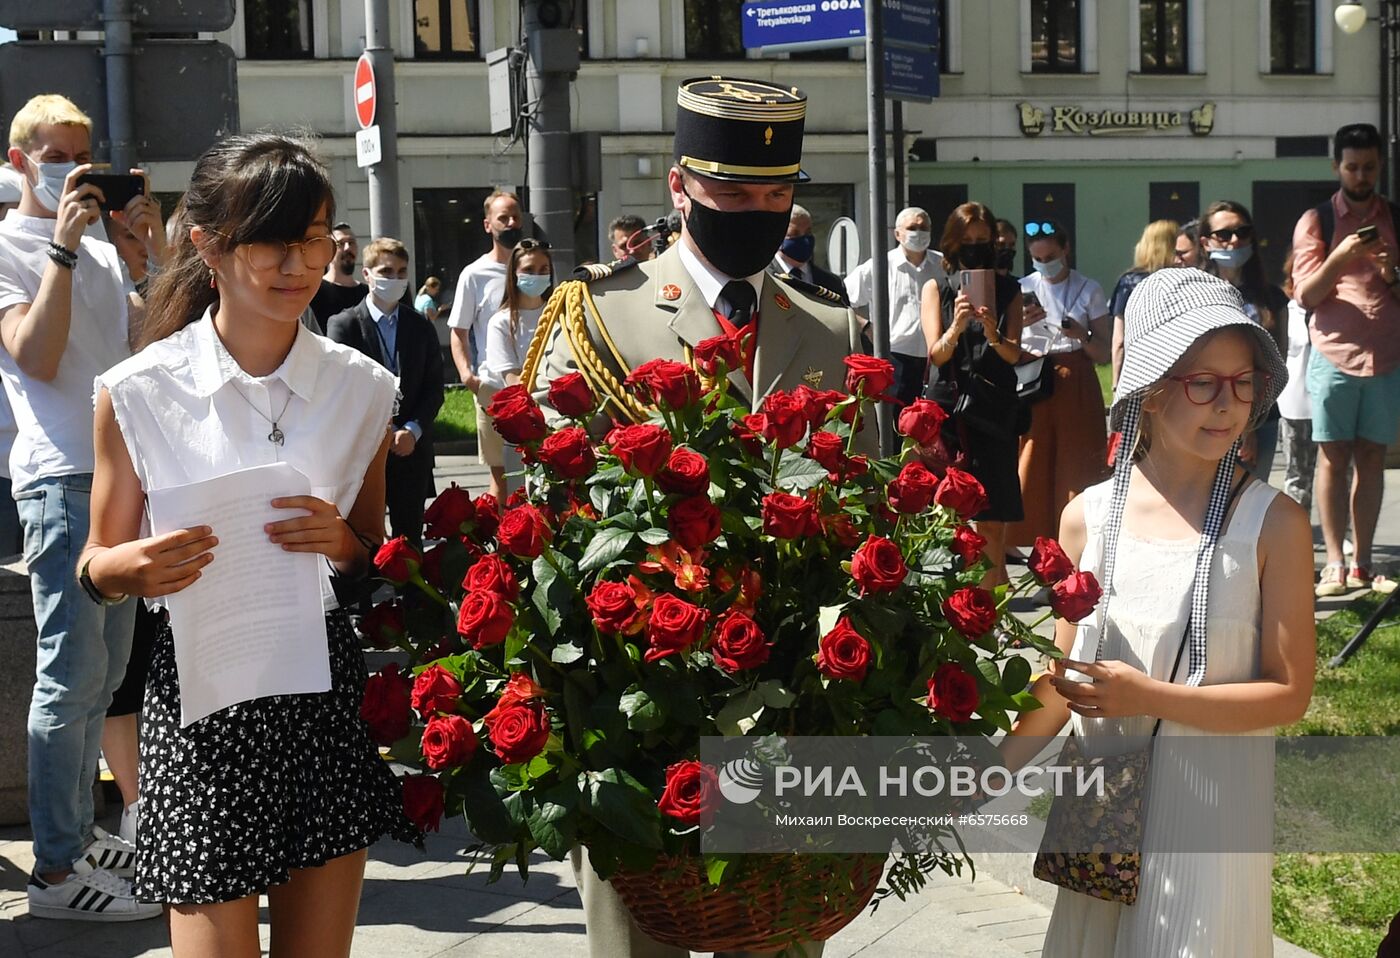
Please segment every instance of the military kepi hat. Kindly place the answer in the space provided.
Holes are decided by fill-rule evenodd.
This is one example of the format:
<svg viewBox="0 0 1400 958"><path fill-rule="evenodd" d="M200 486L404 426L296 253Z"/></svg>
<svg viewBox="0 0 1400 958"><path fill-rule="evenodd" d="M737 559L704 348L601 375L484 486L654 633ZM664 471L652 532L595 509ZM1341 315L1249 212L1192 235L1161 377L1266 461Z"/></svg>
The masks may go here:
<svg viewBox="0 0 1400 958"><path fill-rule="evenodd" d="M678 88L675 141L675 163L682 168L707 177L738 182L806 182L810 179L800 166L807 96L795 87L781 86L764 81L717 76L685 80Z"/></svg>

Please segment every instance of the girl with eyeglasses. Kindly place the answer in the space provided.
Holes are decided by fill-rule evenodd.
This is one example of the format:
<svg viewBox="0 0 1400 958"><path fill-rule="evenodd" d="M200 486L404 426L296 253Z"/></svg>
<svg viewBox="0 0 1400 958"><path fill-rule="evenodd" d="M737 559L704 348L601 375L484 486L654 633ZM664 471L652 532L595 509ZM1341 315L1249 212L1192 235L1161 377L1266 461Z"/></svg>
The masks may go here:
<svg viewBox="0 0 1400 958"><path fill-rule="evenodd" d="M384 534L385 464L396 389L393 375L368 357L311 332L299 322L337 248L330 234L335 202L327 170L302 141L261 133L228 137L197 160L173 253L151 290L141 352L98 377L91 533L78 565L99 595L161 597L187 590L220 555L219 530L206 524L155 536L143 534L146 494L272 463L288 463L309 479L313 494L271 500L278 519L262 527L268 541L288 552L319 555L320 576L305 599L324 609L330 691L253 698L184 725L172 627L165 623L155 640L143 713L135 891L138 899L165 903L173 953L179 958L259 955L259 895L269 895L272 953L337 958L349 955L368 846L387 833L409 840L420 837L404 815L401 789L359 716L367 674L357 638L335 599L331 576L364 576ZM250 585L247 602L261 598Z"/></svg>
<svg viewBox="0 0 1400 958"><path fill-rule="evenodd" d="M1271 334L1281 354L1287 355L1287 296L1267 279L1263 263L1256 251L1254 225L1248 209L1235 201L1221 200L1210 205L1199 219L1199 267L1231 283L1244 297L1248 314ZM1277 445L1279 412L1275 406L1244 444L1241 453L1249 470L1263 481L1268 481Z"/></svg>

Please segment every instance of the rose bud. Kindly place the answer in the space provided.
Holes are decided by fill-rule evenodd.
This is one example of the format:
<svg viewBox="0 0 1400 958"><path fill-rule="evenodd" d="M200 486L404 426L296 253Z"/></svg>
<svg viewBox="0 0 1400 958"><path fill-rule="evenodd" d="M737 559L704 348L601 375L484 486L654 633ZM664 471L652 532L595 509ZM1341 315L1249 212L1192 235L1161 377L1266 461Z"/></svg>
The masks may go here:
<svg viewBox="0 0 1400 958"><path fill-rule="evenodd" d="M937 477L920 462L909 462L903 468L898 476L887 485L887 494L891 506L900 513L909 514L917 514L926 510L931 502L939 484Z"/></svg>
<svg viewBox="0 0 1400 958"><path fill-rule="evenodd" d="M502 389L493 396L485 411L496 430L506 442L516 445L522 445L540 440L547 434L548 430L542 411L530 395L528 389L522 384L515 384Z"/></svg>
<svg viewBox="0 0 1400 958"><path fill-rule="evenodd" d="M962 561L964 569L971 568L981 557L988 540L967 525L959 525L954 532L951 549Z"/></svg>
<svg viewBox="0 0 1400 958"><path fill-rule="evenodd" d="M666 465L656 476L657 485L663 492L691 496L697 496L707 493L710 483L710 475L708 463L704 456L688 448L680 447L671 453Z"/></svg>
<svg viewBox="0 0 1400 958"><path fill-rule="evenodd" d="M670 508L667 519L669 530L675 542L688 552L696 553L719 537L721 530L721 512L706 496L693 496L681 500Z"/></svg>
<svg viewBox="0 0 1400 958"><path fill-rule="evenodd" d="M1037 537L1027 564L1029 570L1042 585L1050 586L1066 578L1075 571L1073 563L1056 540L1044 537Z"/></svg>
<svg viewBox="0 0 1400 958"><path fill-rule="evenodd" d="M484 556L468 569L462 582L463 589L468 592L484 591L494 593L509 601L513 601L519 597L520 587L513 570L504 558L496 554L489 554Z"/></svg>
<svg viewBox="0 0 1400 958"><path fill-rule="evenodd" d="M437 713L455 713L462 690L459 680L449 671L439 665L433 664L418 674L414 681L411 696L412 707L425 719Z"/></svg>
<svg viewBox="0 0 1400 958"><path fill-rule="evenodd" d="M507 707L511 705L523 703L544 697L546 691L534 682L527 673L517 672L512 674L505 686L500 690L497 707Z"/></svg>
<svg viewBox="0 0 1400 958"><path fill-rule="evenodd" d="M947 413L935 402L925 399L917 399L900 412L897 423L898 432L912 439L921 446L932 446L938 441L942 425L948 418Z"/></svg>
<svg viewBox="0 0 1400 958"><path fill-rule="evenodd" d="M442 784L435 776L425 775L408 775L400 779L402 790L404 812L407 818L421 831L438 831L444 811L444 792Z"/></svg>
<svg viewBox="0 0 1400 958"><path fill-rule="evenodd" d="M593 471L596 461L588 433L580 427L570 426L559 430L547 436L541 444L537 453L538 459L558 476L566 481L584 477Z"/></svg>
<svg viewBox="0 0 1400 958"><path fill-rule="evenodd" d="M767 396L763 403L763 426L762 433L765 439L781 449L789 448L798 444L806 433L809 425L807 404L792 394L776 391Z"/></svg>
<svg viewBox="0 0 1400 958"><path fill-rule="evenodd" d="M496 497L488 493L483 493L474 500L476 526L475 531L478 537L483 541L494 536L500 523L501 513L500 505Z"/></svg>
<svg viewBox="0 0 1400 958"><path fill-rule="evenodd" d="M672 451L673 441L671 434L663 427L649 423L615 427L607 434L606 441L610 452L617 457L626 472L631 476L654 477L667 462Z"/></svg>
<svg viewBox="0 0 1400 958"><path fill-rule="evenodd" d="M963 519L973 519L988 507L988 500L982 484L972 475L951 465L946 471L934 497L934 502L952 509Z"/></svg>
<svg viewBox="0 0 1400 958"><path fill-rule="evenodd" d="M374 558L374 563L381 577L397 585L407 583L421 567L420 554L404 536L399 536L384 543L378 550Z"/></svg>
<svg viewBox="0 0 1400 958"><path fill-rule="evenodd" d="M848 460L845 454L846 440L835 433L827 431L816 431L811 435L804 455L816 462L831 473L838 475L842 473Z"/></svg>
<svg viewBox="0 0 1400 958"><path fill-rule="evenodd" d="M650 646L644 655L645 662L653 662L672 654L683 652L700 641L709 618L709 612L689 602L669 594L662 594L655 598L647 626L647 635Z"/></svg>
<svg viewBox="0 0 1400 958"><path fill-rule="evenodd" d="M980 695L975 677L957 663L948 662L938 667L928 683L927 707L936 714L953 722L967 722L980 703Z"/></svg>
<svg viewBox="0 0 1400 958"><path fill-rule="evenodd" d="M395 648L403 638L406 632L406 623L403 606L391 600L380 603L372 608L360 621L359 630L374 649L384 650Z"/></svg>
<svg viewBox="0 0 1400 958"><path fill-rule="evenodd" d="M869 642L853 628L848 618L843 616L832 630L821 638L816 663L820 673L834 679L847 679L859 682L864 679L872 657Z"/></svg>
<svg viewBox="0 0 1400 958"><path fill-rule="evenodd" d="M646 401L675 410L683 409L698 401L701 393L701 384L695 371L684 363L663 359L653 359L635 368L625 381L627 385L634 388Z"/></svg>
<svg viewBox="0 0 1400 958"><path fill-rule="evenodd" d="M730 427L731 433L749 455L755 457L761 456L763 451L762 434L765 428L766 418L761 414L750 413L745 415L738 422L731 422Z"/></svg>
<svg viewBox="0 0 1400 958"><path fill-rule="evenodd" d="M424 731L420 745L426 766L435 771L467 765L479 743L469 720L459 715L438 715L429 720Z"/></svg>
<svg viewBox="0 0 1400 958"><path fill-rule="evenodd" d="M665 785L657 807L664 814L685 825L709 826L718 808L720 795L718 775L713 767L697 761L688 760L675 763L667 768Z"/></svg>
<svg viewBox="0 0 1400 958"><path fill-rule="evenodd" d="M641 612L637 603L637 592L627 583L601 581L596 583L585 600L595 625L600 632L607 634L626 633L640 620Z"/></svg>
<svg viewBox="0 0 1400 958"><path fill-rule="evenodd" d="M758 624L743 612L730 612L717 625L714 631L711 651L715 662L725 672L732 673L761 666L768 660L771 648Z"/></svg>
<svg viewBox="0 0 1400 958"><path fill-rule="evenodd" d="M453 483L449 488L440 493L424 512L425 534L430 539L445 539L457 537L465 531L465 526L475 520L475 511L469 492Z"/></svg>
<svg viewBox="0 0 1400 958"><path fill-rule="evenodd" d="M504 515L497 531L497 537L503 549L512 554L521 558L533 559L538 557L553 537L553 532L545 515L533 504L525 504L513 508Z"/></svg>
<svg viewBox="0 0 1400 958"><path fill-rule="evenodd" d="M464 596L460 608L457 623L457 632L477 650L501 644L507 637L514 622L514 613L510 605L497 594L490 592L471 592Z"/></svg>
<svg viewBox="0 0 1400 958"><path fill-rule="evenodd" d="M360 716L367 726L370 738L379 745L391 745L407 735L411 720L411 682L407 675L401 674L397 663L390 663L366 680L360 711Z"/></svg>
<svg viewBox="0 0 1400 958"><path fill-rule="evenodd" d="M764 497L761 507L763 533L779 539L797 539L820 532L818 513L811 501L805 498L782 492L773 492Z"/></svg>
<svg viewBox="0 0 1400 958"><path fill-rule="evenodd" d="M547 395L550 406L563 416L576 419L586 418L591 415L596 404L596 400L581 372L572 372L550 382Z"/></svg>
<svg viewBox="0 0 1400 958"><path fill-rule="evenodd" d="M1102 590L1094 575L1090 572L1076 571L1051 587L1051 606L1056 616L1063 618L1070 622L1077 622L1093 612L1101 597Z"/></svg>
<svg viewBox="0 0 1400 958"><path fill-rule="evenodd" d="M498 705L483 717L483 723L495 752L503 764L516 764L528 761L540 753L548 742L550 731L549 719L543 707L539 703Z"/></svg>
<svg viewBox="0 0 1400 958"><path fill-rule="evenodd" d="M849 393L866 398L878 398L884 396L894 384L894 367L889 361L872 356L861 354L846 356L844 362L847 368L846 388Z"/></svg>
<svg viewBox="0 0 1400 958"><path fill-rule="evenodd" d="M942 610L947 621L968 640L975 640L993 629L997 619L997 610L994 598L989 592L978 587L965 587L955 592L944 601Z"/></svg>
<svg viewBox="0 0 1400 958"><path fill-rule="evenodd" d="M894 591L907 577L908 569L899 547L888 539L871 534L856 551L851 562L851 575L859 587L862 595L874 593L885 593Z"/></svg>

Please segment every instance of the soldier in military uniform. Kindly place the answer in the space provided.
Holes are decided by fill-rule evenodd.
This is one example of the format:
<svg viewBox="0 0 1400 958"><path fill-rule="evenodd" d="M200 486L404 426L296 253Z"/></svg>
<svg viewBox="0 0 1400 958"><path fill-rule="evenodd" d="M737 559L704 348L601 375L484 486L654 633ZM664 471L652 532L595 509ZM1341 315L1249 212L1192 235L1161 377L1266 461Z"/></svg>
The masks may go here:
<svg viewBox="0 0 1400 958"><path fill-rule="evenodd" d="M690 349L705 339L755 326L746 370L731 373L732 386L756 409L767 394L804 384L820 389L844 387L844 357L862 349L860 321L835 293L766 272L788 229L795 184L809 180L799 166L807 97L799 90L760 81L715 77L685 81L679 88L673 165L667 174L671 201L683 217L679 239L653 261L589 267L587 287L565 285L555 296L574 296L571 309L546 309L546 317L556 314L554 327L539 332L533 364L527 359L524 380L546 408L548 381L581 370L597 395L610 399L605 412L622 422L647 416L621 385L631 369L658 357L688 362ZM586 916L590 949L593 958L684 958L686 952L650 940L638 930L611 886L596 876L583 849L575 849L573 861ZM858 444L873 453L877 441L874 427L862 431ZM806 956L820 955L821 943L807 943Z"/></svg>

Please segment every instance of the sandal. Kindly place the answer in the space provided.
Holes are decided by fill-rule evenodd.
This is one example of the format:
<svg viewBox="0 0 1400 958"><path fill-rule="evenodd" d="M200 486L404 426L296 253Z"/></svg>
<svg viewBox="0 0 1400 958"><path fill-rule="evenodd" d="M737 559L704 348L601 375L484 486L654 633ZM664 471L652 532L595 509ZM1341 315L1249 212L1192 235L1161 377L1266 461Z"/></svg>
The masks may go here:
<svg viewBox="0 0 1400 958"><path fill-rule="evenodd" d="M1329 597L1341 595L1348 591L1346 569L1339 563L1329 563L1322 570L1315 591L1316 597Z"/></svg>
<svg viewBox="0 0 1400 958"><path fill-rule="evenodd" d="M1348 571L1347 578L1361 588L1366 588L1381 594L1389 594L1394 592L1397 586L1397 582L1382 574L1373 575L1367 567L1353 566Z"/></svg>

